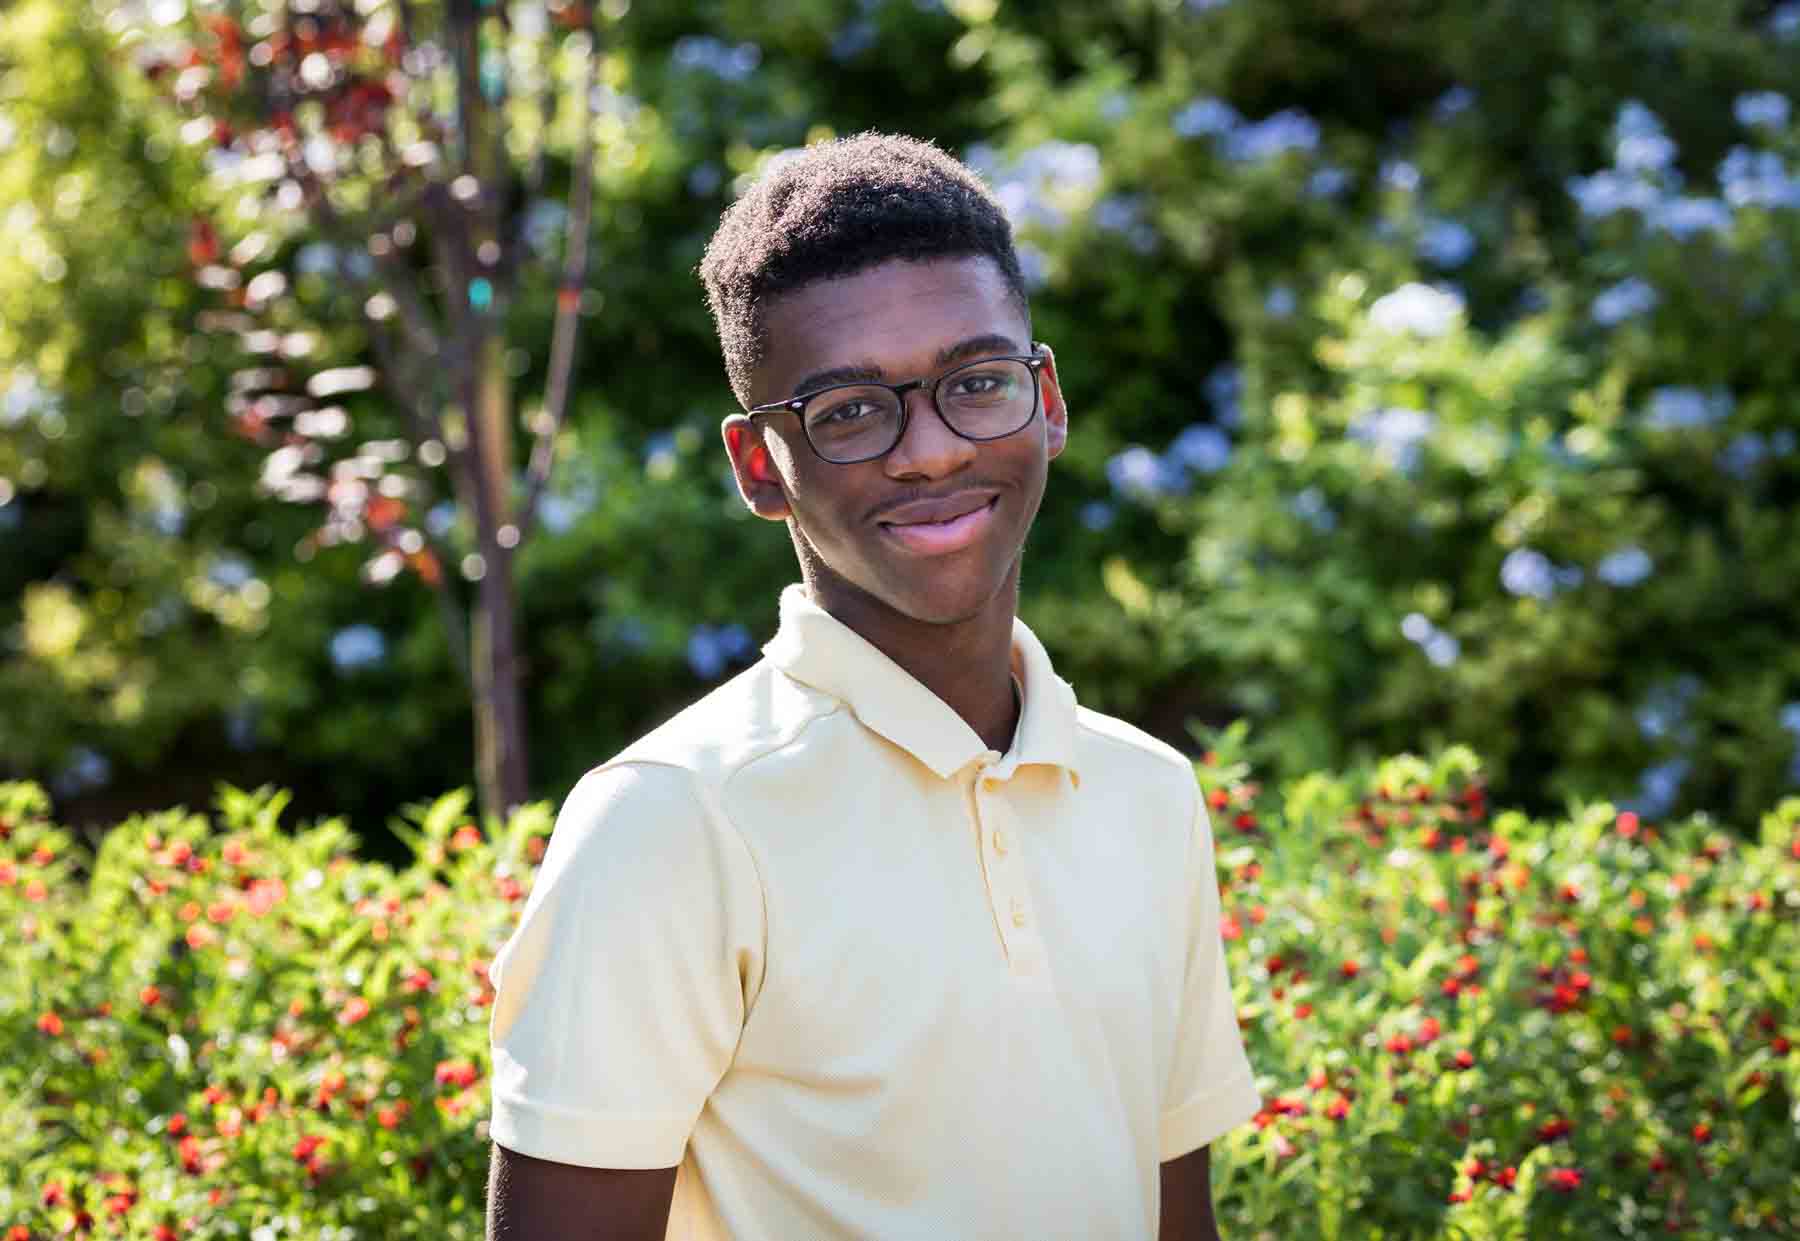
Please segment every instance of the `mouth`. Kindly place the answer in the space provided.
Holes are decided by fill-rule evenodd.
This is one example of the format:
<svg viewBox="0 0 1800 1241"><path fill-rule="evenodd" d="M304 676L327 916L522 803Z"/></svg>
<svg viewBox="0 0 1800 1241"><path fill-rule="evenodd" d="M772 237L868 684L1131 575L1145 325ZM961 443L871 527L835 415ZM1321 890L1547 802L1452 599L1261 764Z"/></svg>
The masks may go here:
<svg viewBox="0 0 1800 1241"><path fill-rule="evenodd" d="M877 523L885 533L911 551L922 554L937 555L961 550L979 539L993 520L999 497L993 494L965 511L933 519L908 521L887 520Z"/></svg>

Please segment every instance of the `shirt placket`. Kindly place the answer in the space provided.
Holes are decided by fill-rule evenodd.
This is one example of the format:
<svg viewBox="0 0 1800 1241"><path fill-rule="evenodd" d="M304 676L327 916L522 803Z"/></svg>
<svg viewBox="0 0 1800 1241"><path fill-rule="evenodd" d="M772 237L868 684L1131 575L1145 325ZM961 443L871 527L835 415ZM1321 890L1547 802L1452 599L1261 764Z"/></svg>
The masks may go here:
<svg viewBox="0 0 1800 1241"><path fill-rule="evenodd" d="M1027 843L1019 829L1019 821L1006 793L1012 773L999 768L1000 754L989 750L975 769L971 804L978 840L985 885L999 939L1012 974L1041 980L1047 976L1047 959L1022 853Z"/></svg>

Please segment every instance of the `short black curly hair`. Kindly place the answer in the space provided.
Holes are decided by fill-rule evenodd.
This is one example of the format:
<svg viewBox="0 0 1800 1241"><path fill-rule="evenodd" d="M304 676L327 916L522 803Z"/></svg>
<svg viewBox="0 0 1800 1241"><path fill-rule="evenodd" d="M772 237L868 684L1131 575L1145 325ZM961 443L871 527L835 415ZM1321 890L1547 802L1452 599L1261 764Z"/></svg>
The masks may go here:
<svg viewBox="0 0 1800 1241"><path fill-rule="evenodd" d="M749 375L763 355L761 311L773 298L820 280L850 275L885 261L987 256L995 262L1021 309L1030 314L1025 284L1006 214L974 171L929 142L905 136L868 132L807 147L772 161L759 179L724 213L699 265L734 394L748 407Z"/></svg>

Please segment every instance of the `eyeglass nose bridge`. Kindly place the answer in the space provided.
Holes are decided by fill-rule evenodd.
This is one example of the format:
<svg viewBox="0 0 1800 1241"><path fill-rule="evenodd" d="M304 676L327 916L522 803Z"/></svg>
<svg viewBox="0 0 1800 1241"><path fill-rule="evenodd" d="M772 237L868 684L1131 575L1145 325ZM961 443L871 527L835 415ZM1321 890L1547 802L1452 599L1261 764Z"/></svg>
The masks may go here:
<svg viewBox="0 0 1800 1241"><path fill-rule="evenodd" d="M935 380L916 378L899 384L885 385L896 394L900 415L893 442L887 451L892 452L904 439L910 425L911 407L907 398L915 390L922 392L931 411L951 434L955 438L966 441L970 440L944 413L936 398Z"/></svg>

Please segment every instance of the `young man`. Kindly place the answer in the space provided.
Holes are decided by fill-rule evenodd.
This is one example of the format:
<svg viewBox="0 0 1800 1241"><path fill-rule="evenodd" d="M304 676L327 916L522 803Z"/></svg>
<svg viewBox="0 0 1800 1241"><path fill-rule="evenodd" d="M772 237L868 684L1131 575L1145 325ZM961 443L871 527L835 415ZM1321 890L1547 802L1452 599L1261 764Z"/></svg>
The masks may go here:
<svg viewBox="0 0 1800 1241"><path fill-rule="evenodd" d="M567 798L519 927L494 963L492 1238L982 1239L1214 1238L1207 1144L1259 1108L1224 969L1211 833L1188 761L1130 726L1081 708L1016 610L1023 545L1069 426L1051 349L1032 342L1024 284L1004 214L970 171L931 145L867 134L778 161L725 215L701 266L734 391L746 411L725 419L723 437L745 504L789 530L804 582L782 592L780 627L759 663L587 775Z"/></svg>

